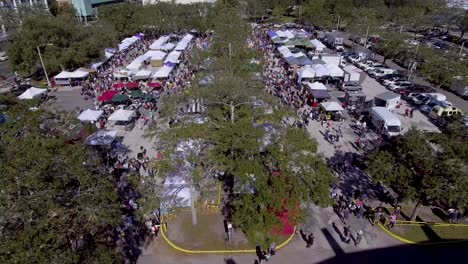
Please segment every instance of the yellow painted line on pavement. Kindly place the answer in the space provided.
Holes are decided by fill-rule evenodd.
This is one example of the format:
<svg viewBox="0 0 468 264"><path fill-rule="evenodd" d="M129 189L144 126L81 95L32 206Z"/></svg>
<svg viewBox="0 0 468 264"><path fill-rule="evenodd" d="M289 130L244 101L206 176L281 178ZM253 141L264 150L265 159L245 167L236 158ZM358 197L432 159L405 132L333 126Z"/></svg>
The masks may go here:
<svg viewBox="0 0 468 264"><path fill-rule="evenodd" d="M219 207L221 204L221 183L219 183L218 186L218 203L217 203Z"/></svg>
<svg viewBox="0 0 468 264"><path fill-rule="evenodd" d="M409 240L408 240L397 235L392 232L386 228L380 223L378 221L377 225L386 233L396 239L404 243L411 244L417 244L419 243Z"/></svg>
<svg viewBox="0 0 468 264"><path fill-rule="evenodd" d="M407 244L422 245L422 246L427 245L445 244L456 243L460 243L464 242L468 243L468 240L460 240L448 241L434 242L424 243L412 241L401 237L392 232L381 224L382 223L377 223L377 224L383 231L391 236L396 239L402 242Z"/></svg>
<svg viewBox="0 0 468 264"><path fill-rule="evenodd" d="M178 251L179 251L190 254L211 254L242 253L255 253L256 251L255 249L239 250L191 250L185 249L176 245L169 239L167 237L164 230L166 228L162 228L160 233L163 238L169 246ZM294 231L288 238L288 239L281 244L276 247L276 249L280 249L286 245L291 241L294 236L296 229L296 227L294 227Z"/></svg>

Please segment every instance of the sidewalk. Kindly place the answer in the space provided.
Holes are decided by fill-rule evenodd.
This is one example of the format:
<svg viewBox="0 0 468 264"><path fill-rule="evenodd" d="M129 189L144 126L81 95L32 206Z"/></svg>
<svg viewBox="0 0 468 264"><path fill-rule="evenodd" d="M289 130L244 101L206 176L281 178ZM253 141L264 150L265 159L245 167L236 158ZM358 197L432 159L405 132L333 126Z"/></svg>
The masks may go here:
<svg viewBox="0 0 468 264"><path fill-rule="evenodd" d="M272 258L268 263L317 263L325 261L338 256L387 247L402 245L402 243L392 238L384 233L376 226L372 226L365 220L361 220L351 217L350 222L354 236L358 229L362 229L364 233L362 243L357 247L352 243L348 244L341 242L340 236L332 226L332 222L336 223L337 227L342 231L343 225L336 214L329 208L323 209L314 206L307 210L310 216L306 224L297 227L307 233L313 232L315 238L314 245L307 250L306 245L299 234L295 235L292 241L282 249L278 250L277 255ZM255 254L239 254L225 255L211 254L207 255L203 254L198 255L181 253L172 249L159 237L144 250L140 258L138 263L142 264L159 263L176 264L183 263L203 264L220 263L254 263L256 258ZM233 262L226 262L228 258L232 258ZM252 250L256 247L252 245Z"/></svg>

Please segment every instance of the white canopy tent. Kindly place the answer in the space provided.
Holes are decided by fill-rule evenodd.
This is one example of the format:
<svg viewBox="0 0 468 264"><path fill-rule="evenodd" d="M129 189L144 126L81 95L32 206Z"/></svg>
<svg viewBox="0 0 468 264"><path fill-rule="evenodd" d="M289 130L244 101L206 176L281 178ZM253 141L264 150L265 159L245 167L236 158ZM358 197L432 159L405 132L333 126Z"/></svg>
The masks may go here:
<svg viewBox="0 0 468 264"><path fill-rule="evenodd" d="M40 96L43 94L47 93L47 89L43 89L32 87L28 89L25 92L18 96L19 99L32 99L36 97Z"/></svg>
<svg viewBox="0 0 468 264"><path fill-rule="evenodd" d="M79 120L82 121L90 121L95 122L102 116L103 112L102 110L94 110L88 109L83 111L82 111L78 117Z"/></svg>
<svg viewBox="0 0 468 264"><path fill-rule="evenodd" d="M119 109L118 110L113 113L113 114L109 116L108 120L111 121L130 121L135 114L135 111Z"/></svg>
<svg viewBox="0 0 468 264"><path fill-rule="evenodd" d="M315 77L316 75L315 71L312 67L308 66L302 66L298 71L298 80L299 84L303 79L310 79Z"/></svg>
<svg viewBox="0 0 468 264"><path fill-rule="evenodd" d="M336 102L322 102L321 105L325 111L330 112L342 111L344 110L341 106L341 105Z"/></svg>
<svg viewBox="0 0 468 264"><path fill-rule="evenodd" d="M281 53L284 58L291 57L289 56L294 56L292 52L289 50L290 49L284 46L280 46L282 47L278 47L278 51Z"/></svg>
<svg viewBox="0 0 468 264"><path fill-rule="evenodd" d="M177 51L173 51L169 53L166 58L164 62L169 62L177 64L179 63L179 58L181 54L181 52Z"/></svg>
<svg viewBox="0 0 468 264"><path fill-rule="evenodd" d="M141 70L134 74L133 79L138 80L142 80L149 79L151 77L152 73L152 71L146 70Z"/></svg>
<svg viewBox="0 0 468 264"><path fill-rule="evenodd" d="M344 76L344 72L341 68L336 65L332 64L325 64L325 67L329 70L330 74L330 76L335 77L342 77Z"/></svg>
<svg viewBox="0 0 468 264"><path fill-rule="evenodd" d="M323 83L317 82L309 83L311 82L306 82L306 86L311 90L325 90L326 92L327 88Z"/></svg>
<svg viewBox="0 0 468 264"><path fill-rule="evenodd" d="M162 199L161 204L161 208L165 211L174 208L186 207L190 206L191 202L191 198L190 191L188 185L182 176L176 175L169 175L165 180L163 189L163 194L161 198Z"/></svg>
<svg viewBox="0 0 468 264"><path fill-rule="evenodd" d="M315 77L331 76L330 75L330 70L329 72L328 68L321 64L315 64L311 66L314 69L315 73Z"/></svg>
<svg viewBox="0 0 468 264"><path fill-rule="evenodd" d="M176 51L182 51L186 49L193 38L193 35L189 34L186 34L177 44L175 48Z"/></svg>
<svg viewBox="0 0 468 264"><path fill-rule="evenodd" d="M141 39L135 36L133 36L128 38L127 38L123 40L122 41L118 46L118 50L121 51L126 49L130 46L136 42L140 40Z"/></svg>
<svg viewBox="0 0 468 264"><path fill-rule="evenodd" d="M154 79L161 78L167 78L170 74L174 67L169 66L165 65L162 67L157 71L153 74L152 78L156 78Z"/></svg>
<svg viewBox="0 0 468 264"><path fill-rule="evenodd" d="M117 135L117 131L110 131L100 130L89 136L86 140L87 144L96 146L105 145L111 145L112 143L115 139Z"/></svg>
<svg viewBox="0 0 468 264"><path fill-rule="evenodd" d="M169 39L170 39L169 36L161 36L160 38L155 41L154 41L152 45L150 45L150 49L153 50L162 50Z"/></svg>
<svg viewBox="0 0 468 264"><path fill-rule="evenodd" d="M127 69L133 74L141 70L143 66L143 63L150 58L147 54L144 54L134 59L130 64L126 66L126 70Z"/></svg>
<svg viewBox="0 0 468 264"><path fill-rule="evenodd" d="M316 51L322 52L325 48L326 46L320 41L316 39L312 39L310 42L316 47Z"/></svg>
<svg viewBox="0 0 468 264"><path fill-rule="evenodd" d="M80 70L78 69L73 72L63 71L54 77L54 79L78 79L87 77L89 74L89 72Z"/></svg>

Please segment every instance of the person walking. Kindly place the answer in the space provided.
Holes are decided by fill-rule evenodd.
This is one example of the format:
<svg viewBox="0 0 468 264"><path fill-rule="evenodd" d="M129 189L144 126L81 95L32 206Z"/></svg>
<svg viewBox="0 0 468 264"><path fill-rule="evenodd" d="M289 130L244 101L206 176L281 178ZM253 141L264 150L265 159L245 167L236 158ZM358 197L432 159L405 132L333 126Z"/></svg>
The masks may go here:
<svg viewBox="0 0 468 264"><path fill-rule="evenodd" d="M314 242L314 238L313 233L310 233L307 237L307 243L306 248L310 248L313 244Z"/></svg>
<svg viewBox="0 0 468 264"><path fill-rule="evenodd" d="M344 242L348 244L350 243L351 239L351 226L345 226L344 229Z"/></svg>
<svg viewBox="0 0 468 264"><path fill-rule="evenodd" d="M362 232L362 230L358 230L356 235L355 246L357 247L360 243L362 239L363 230Z"/></svg>
<svg viewBox="0 0 468 264"><path fill-rule="evenodd" d="M348 220L350 216L350 212L349 208L345 208L343 212L343 222L346 226Z"/></svg>
<svg viewBox="0 0 468 264"><path fill-rule="evenodd" d="M409 117L412 118L413 118L413 116L414 108L410 108L412 109L409 111Z"/></svg>
<svg viewBox="0 0 468 264"><path fill-rule="evenodd" d="M389 224L389 228L393 228L396 222L397 218L396 213L395 215L394 213L390 215Z"/></svg>

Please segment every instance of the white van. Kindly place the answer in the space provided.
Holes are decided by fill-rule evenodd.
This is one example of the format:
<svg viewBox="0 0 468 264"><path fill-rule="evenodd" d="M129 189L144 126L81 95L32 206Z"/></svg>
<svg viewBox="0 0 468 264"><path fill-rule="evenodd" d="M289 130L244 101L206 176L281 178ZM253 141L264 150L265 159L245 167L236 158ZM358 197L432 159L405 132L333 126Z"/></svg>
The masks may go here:
<svg viewBox="0 0 468 264"><path fill-rule="evenodd" d="M376 132L390 137L400 135L402 131L402 127L401 122L397 116L390 112L387 108L383 107L371 107L371 121L375 128L376 128Z"/></svg>
<svg viewBox="0 0 468 264"><path fill-rule="evenodd" d="M397 72L393 69L389 68L380 68L373 70L369 71L369 76L375 78L380 77L391 74L395 74Z"/></svg>

